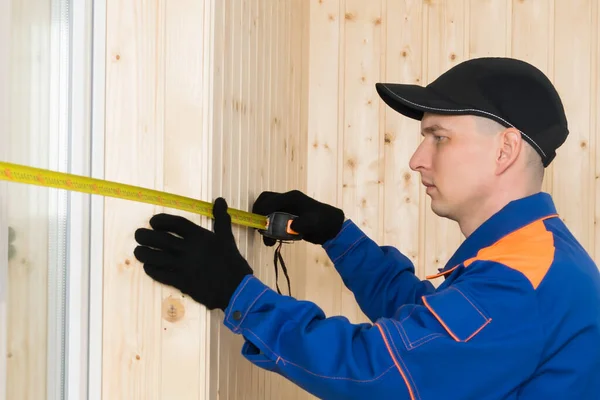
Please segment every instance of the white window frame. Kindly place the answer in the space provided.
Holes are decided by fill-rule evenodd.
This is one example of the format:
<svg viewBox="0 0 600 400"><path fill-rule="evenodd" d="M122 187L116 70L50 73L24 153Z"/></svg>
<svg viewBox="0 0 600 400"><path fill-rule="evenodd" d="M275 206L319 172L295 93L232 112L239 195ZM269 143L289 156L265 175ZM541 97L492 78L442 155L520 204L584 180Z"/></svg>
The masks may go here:
<svg viewBox="0 0 600 400"><path fill-rule="evenodd" d="M67 266L64 276L53 268L55 280L66 279L65 316L64 325L59 318L52 319L60 300L55 295L48 299L50 313L48 335L48 399L101 399L102 355L103 207L104 197L64 191L53 201L66 197L68 201L68 216L66 254L56 254L58 258L65 256ZM64 107L70 108L69 118L60 120L61 138L68 129L70 144L68 172L76 174L103 178L104 158L104 83L106 0L69 0L68 10L70 21L68 36L56 26L52 26L52 41L60 40L61 52L68 52L68 66L60 71L61 77L70 80L70 90L65 92L61 86L61 96L58 118L64 118ZM0 400L7 400L7 346L8 252L7 183L0 180ZM6 88L9 84L11 1L0 1L0 88ZM0 137L4 140L0 150L0 161L8 160L8 119L9 105L8 90L0 90ZM58 357L64 357L64 371L56 371ZM53 19L58 17L64 7L54 9ZM64 160L54 161L65 168ZM64 44L67 37L70 43Z"/></svg>
<svg viewBox="0 0 600 400"><path fill-rule="evenodd" d="M90 249L89 298L89 346L87 378L88 383L87 400L102 400L102 347L103 325L103 291L104 207L104 196L92 196L90 208ZM91 174L93 178L104 179L105 107L105 73L106 51L106 0L93 0L92 67L92 89Z"/></svg>
<svg viewBox="0 0 600 400"><path fill-rule="evenodd" d="M74 192L69 192L69 221L67 299L66 384L65 399L80 399L101 400L102 384L103 275L104 197ZM71 173L104 179L104 152L105 84L106 0L71 0L72 41L71 102L72 117L71 122Z"/></svg>
<svg viewBox="0 0 600 400"><path fill-rule="evenodd" d="M97 237L92 234L92 227L102 223L102 210L93 206L97 203L90 195L76 192L69 192L69 219L67 249L67 274L65 364L65 399L88 399L90 364L90 345L95 343L91 339L91 325L101 314L94 313L90 307L96 306L90 295L101 281L103 265L93 262L98 253L92 253L92 246L96 251L98 246L93 244ZM97 1L87 0L70 0L71 38L71 121L70 172L79 175L89 176L94 173L91 163L97 155L101 158L103 153L96 153L93 138L96 132L92 123L103 118L103 112L99 116L95 114L97 99L92 97L102 92L95 84L98 74L102 77L103 71L96 72L96 66L102 66L94 41L98 40L95 30ZM101 20L98 26L103 27Z"/></svg>
<svg viewBox="0 0 600 400"><path fill-rule="evenodd" d="M8 289L7 285L8 275L8 232L6 195L7 193L7 182L0 182L0 400L6 400L7 394L7 314ZM9 84L9 70L10 17L11 13L10 2L6 1L0 1L0 88L6 88ZM4 141L4 145L0 147L0 159L6 159L8 146L6 142L9 136L6 131L8 127L8 107L9 101L8 94L8 90L0 90L0 136Z"/></svg>

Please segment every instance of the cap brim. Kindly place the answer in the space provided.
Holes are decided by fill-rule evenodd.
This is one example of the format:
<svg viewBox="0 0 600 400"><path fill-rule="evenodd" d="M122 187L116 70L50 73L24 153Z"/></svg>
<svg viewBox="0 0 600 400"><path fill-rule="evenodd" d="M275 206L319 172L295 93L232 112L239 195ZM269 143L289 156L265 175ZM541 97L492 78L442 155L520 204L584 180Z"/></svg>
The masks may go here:
<svg viewBox="0 0 600 400"><path fill-rule="evenodd" d="M377 92L381 98L388 106L401 114L413 119L421 120L425 112L451 115L464 114L467 110L435 93L429 88L421 86L408 84L382 83L376 83L376 88Z"/></svg>

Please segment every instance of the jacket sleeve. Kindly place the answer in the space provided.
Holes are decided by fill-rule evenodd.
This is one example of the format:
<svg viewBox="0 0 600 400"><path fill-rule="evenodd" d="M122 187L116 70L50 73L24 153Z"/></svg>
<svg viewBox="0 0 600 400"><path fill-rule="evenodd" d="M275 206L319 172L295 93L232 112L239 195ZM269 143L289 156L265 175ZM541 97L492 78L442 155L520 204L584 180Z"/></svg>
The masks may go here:
<svg viewBox="0 0 600 400"><path fill-rule="evenodd" d="M373 324L352 324L346 318L338 316L326 318L321 309L312 303L277 294L251 274L240 284L225 312L224 324L231 330L245 338L242 355L257 366L282 375L308 392L322 399L462 399L488 398L493 391L494 398L504 398L516 392L520 384L531 376L539 361L543 342L533 314L536 308L527 288L504 287L502 282L473 281L474 287L459 284L423 297L421 303L402 306L392 318L382 318ZM502 291L502 301L497 300Z"/></svg>
<svg viewBox="0 0 600 400"><path fill-rule="evenodd" d="M391 317L401 305L416 303L423 295L433 293L435 289L431 282L421 280L416 276L413 263L396 248L389 246L380 246L370 239L350 220L346 220L337 237L325 243L323 247L340 275L347 288L353 293L358 304L365 315L372 321L382 317Z"/></svg>

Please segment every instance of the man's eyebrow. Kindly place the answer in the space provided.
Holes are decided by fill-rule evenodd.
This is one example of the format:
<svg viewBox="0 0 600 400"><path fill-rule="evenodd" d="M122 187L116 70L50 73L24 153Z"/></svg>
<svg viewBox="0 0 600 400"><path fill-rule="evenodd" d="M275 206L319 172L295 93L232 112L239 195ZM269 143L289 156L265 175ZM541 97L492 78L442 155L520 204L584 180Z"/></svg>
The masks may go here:
<svg viewBox="0 0 600 400"><path fill-rule="evenodd" d="M441 131L449 132L449 130L437 124L434 124L423 128L421 131L421 135L423 135L427 133L432 134Z"/></svg>

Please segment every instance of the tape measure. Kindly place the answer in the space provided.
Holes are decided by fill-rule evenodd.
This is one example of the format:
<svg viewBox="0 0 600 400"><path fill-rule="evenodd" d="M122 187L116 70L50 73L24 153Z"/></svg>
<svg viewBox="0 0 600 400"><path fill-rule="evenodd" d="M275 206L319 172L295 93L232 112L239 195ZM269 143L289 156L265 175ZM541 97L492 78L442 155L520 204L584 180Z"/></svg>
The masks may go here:
<svg viewBox="0 0 600 400"><path fill-rule="evenodd" d="M187 211L213 218L212 209L212 203L161 191L88 177L5 162L0 162L0 180L33 185L49 187L145 203ZM228 208L228 213L231 217L232 223L258 229L262 235L281 240L300 240L302 236L289 228L295 216L290 214L278 212L265 216L231 208Z"/></svg>

